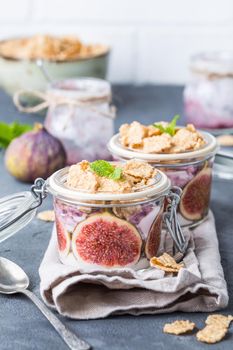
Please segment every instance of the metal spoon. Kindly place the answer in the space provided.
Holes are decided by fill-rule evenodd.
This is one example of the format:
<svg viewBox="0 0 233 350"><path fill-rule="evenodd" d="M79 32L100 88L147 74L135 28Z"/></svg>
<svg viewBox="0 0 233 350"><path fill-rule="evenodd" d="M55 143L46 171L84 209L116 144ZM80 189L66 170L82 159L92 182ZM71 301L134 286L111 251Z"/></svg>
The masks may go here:
<svg viewBox="0 0 233 350"><path fill-rule="evenodd" d="M29 285L29 279L25 272L15 263L5 258L0 257L0 293L5 294L9 294L22 293L29 297L36 305L49 321L60 335L71 350L87 350L91 348L89 344L82 340L78 338L75 334L68 330L54 314L30 291L27 289Z"/></svg>

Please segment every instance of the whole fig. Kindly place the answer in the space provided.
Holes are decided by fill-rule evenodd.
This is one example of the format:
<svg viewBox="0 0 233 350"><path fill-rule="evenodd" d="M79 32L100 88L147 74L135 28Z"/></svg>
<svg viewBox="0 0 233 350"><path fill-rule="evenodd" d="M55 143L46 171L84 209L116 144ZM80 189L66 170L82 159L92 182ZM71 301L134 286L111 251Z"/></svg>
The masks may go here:
<svg viewBox="0 0 233 350"><path fill-rule="evenodd" d="M5 158L5 165L10 174L22 181L29 182L33 182L38 177L47 178L55 171L65 166L66 162L66 153L60 141L56 138L47 132L45 128L40 124L36 124L33 130L25 133L11 142L6 151Z"/></svg>

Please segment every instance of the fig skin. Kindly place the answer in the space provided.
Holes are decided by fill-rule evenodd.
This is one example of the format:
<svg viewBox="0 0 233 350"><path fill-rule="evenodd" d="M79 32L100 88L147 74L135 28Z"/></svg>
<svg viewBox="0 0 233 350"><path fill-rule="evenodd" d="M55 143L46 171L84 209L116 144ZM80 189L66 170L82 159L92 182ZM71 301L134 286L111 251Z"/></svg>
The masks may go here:
<svg viewBox="0 0 233 350"><path fill-rule="evenodd" d="M5 165L9 173L18 179L25 182L33 182L36 178L41 177L45 179L59 169L64 167L66 163L66 153L60 141L50 134L47 131L41 124L36 124L33 130L28 132L13 140L8 147L5 154Z"/></svg>
<svg viewBox="0 0 233 350"><path fill-rule="evenodd" d="M157 253L160 245L161 236L162 224L164 208L164 206L162 206L150 228L145 246L145 252L147 259L151 259L152 257L156 256Z"/></svg>
<svg viewBox="0 0 233 350"><path fill-rule="evenodd" d="M69 252L70 248L70 236L69 232L65 229L65 227L60 219L56 216L56 222L55 220L57 235L58 249L60 254L63 256L67 256Z"/></svg>
<svg viewBox="0 0 233 350"><path fill-rule="evenodd" d="M212 174L212 170L208 167L204 167L185 187L182 194L179 209L180 207L180 212L185 219L189 220L193 221L202 219L208 210L209 205L211 188Z"/></svg>

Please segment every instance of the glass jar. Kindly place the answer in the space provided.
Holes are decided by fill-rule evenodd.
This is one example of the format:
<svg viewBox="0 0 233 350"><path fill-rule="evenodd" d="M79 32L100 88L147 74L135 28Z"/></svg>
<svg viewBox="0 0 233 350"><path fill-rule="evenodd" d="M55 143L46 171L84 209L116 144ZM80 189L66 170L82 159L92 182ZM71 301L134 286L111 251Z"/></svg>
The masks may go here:
<svg viewBox="0 0 233 350"><path fill-rule="evenodd" d="M205 53L196 55L192 57L190 66L192 75L184 90L184 111L188 122L193 124L197 127L202 128L216 129L223 128L233 128L233 53L225 52L215 52L213 53Z"/></svg>
<svg viewBox="0 0 233 350"><path fill-rule="evenodd" d="M67 169L55 173L50 178L47 185L48 191L52 193L54 197L54 204L59 252L61 261L65 264L72 265L78 265L84 268L100 267L105 268L109 268L130 266L136 269L148 266L148 258L155 256L159 247L163 212L163 206L165 195L169 193L170 183L166 177L160 173L158 173L153 185L145 186L142 191L138 190L132 193L115 194L113 193L91 193L75 191L69 189L64 186L67 173Z"/></svg>
<svg viewBox="0 0 233 350"><path fill-rule="evenodd" d="M174 154L149 154L123 147L119 140L119 134L114 135L107 146L109 150L115 159L120 160L128 160L134 158L146 161L153 166L165 173L171 181L172 185L180 187L183 191L178 209L179 220L182 226L194 227L203 221L208 216L212 179L212 169L215 155L218 148L216 138L207 132L201 132L207 144L199 150Z"/></svg>
<svg viewBox="0 0 233 350"><path fill-rule="evenodd" d="M98 159L110 160L111 156L106 148L106 144L113 134L115 113L114 108L110 106L111 98L111 87L108 82L100 79L90 78L80 78L54 82L48 89L46 95L49 102L49 106L45 122L46 129L54 136L60 139L63 144L67 154L67 165L75 164L83 159L90 161Z"/></svg>
<svg viewBox="0 0 233 350"><path fill-rule="evenodd" d="M108 192L89 193L70 189L66 185L68 167L58 171L45 181L41 179L36 180L31 193L14 195L0 200L0 241L5 239L27 224L35 214L36 209L49 192L53 195L55 215L55 222L60 260L64 264L76 266L83 271L89 271L95 269L123 268L128 267L139 269L148 267L150 258L156 255L159 250L162 224L164 220L178 250L183 253L186 249L187 245L176 217L176 207L179 200L180 190L176 189L171 190L171 184L166 175L158 171L151 184L137 189L133 192L119 194ZM164 213L164 205L166 201L166 213Z"/></svg>

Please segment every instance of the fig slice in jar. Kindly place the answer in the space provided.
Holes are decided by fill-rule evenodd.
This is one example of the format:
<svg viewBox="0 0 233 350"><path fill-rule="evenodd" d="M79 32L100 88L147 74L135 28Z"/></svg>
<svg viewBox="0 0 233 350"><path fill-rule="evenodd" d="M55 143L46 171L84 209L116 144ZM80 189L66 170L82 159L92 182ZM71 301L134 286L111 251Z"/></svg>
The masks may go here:
<svg viewBox="0 0 233 350"><path fill-rule="evenodd" d="M140 235L136 228L133 225L126 221L118 218L107 212L104 213L92 215L88 218L77 225L73 233L72 244L72 250L77 260L85 263L98 265L102 267L110 268L126 266L131 266L137 263L140 257L141 252L142 240Z"/></svg>
<svg viewBox="0 0 233 350"><path fill-rule="evenodd" d="M59 220L57 216L56 219L56 225L57 237L59 253L65 256L68 255L70 248L70 234L65 228L63 224L60 219Z"/></svg>
<svg viewBox="0 0 233 350"><path fill-rule="evenodd" d="M150 228L146 242L145 247L145 253L147 258L150 259L156 255L159 248L160 242L162 225L163 213L163 205L157 216L153 222Z"/></svg>
<svg viewBox="0 0 233 350"><path fill-rule="evenodd" d="M202 218L205 214L208 209L210 197L212 170L208 167L204 167L186 186L183 190L183 193L181 197L180 206L180 211L184 218L191 220L198 220Z"/></svg>

